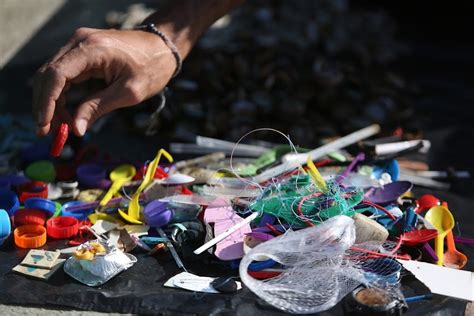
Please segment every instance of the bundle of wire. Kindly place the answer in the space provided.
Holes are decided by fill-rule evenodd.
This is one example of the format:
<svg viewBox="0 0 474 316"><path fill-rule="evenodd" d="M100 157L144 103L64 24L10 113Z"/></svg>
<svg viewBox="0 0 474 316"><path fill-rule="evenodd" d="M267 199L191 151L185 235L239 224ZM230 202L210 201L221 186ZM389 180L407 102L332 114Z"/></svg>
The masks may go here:
<svg viewBox="0 0 474 316"><path fill-rule="evenodd" d="M274 182L266 188L260 198L256 199L250 206L252 210L273 215L289 224L292 228L300 228L313 225L321 222L337 215L345 215L350 216L355 213L354 207L362 201L363 196L363 192L355 188L343 188L334 181L327 181L327 188L323 190L310 181L310 176L303 174L297 174L284 181Z"/></svg>

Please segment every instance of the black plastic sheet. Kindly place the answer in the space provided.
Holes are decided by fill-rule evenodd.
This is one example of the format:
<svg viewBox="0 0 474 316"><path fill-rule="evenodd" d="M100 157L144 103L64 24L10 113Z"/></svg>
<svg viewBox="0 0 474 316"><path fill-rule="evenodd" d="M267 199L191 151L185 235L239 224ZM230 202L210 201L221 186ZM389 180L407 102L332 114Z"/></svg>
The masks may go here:
<svg viewBox="0 0 474 316"><path fill-rule="evenodd" d="M0 248L0 303L7 304L51 306L60 306L77 309L107 312L135 313L146 314L154 313L171 314L193 314L220 315L224 314L241 315L274 315L283 313L269 305L245 288L236 294L209 294L197 293L162 287L167 279L180 272L177 268L169 253L162 253L153 257L148 256L143 252L135 251L138 261L135 265L100 287L89 287L78 282L66 275L61 268L47 281L33 279L10 270L21 261L28 251L14 247L11 240ZM407 315L427 315L431 314L464 315L466 302L454 299L435 295L434 300L411 303ZM457 224L467 237L467 232L474 232L474 228L469 214L473 200L450 193L436 192L437 196L447 201L457 220ZM231 271L209 256L203 256L200 260L184 262L189 271L198 275L219 276L232 274L237 275L238 271ZM429 293L425 286L408 274L402 280L404 295L409 296ZM474 246L457 245L470 259L465 269L473 271ZM343 303L320 315L344 315ZM49 241L44 249L65 248L65 241ZM417 195L433 191L429 190L417 190Z"/></svg>

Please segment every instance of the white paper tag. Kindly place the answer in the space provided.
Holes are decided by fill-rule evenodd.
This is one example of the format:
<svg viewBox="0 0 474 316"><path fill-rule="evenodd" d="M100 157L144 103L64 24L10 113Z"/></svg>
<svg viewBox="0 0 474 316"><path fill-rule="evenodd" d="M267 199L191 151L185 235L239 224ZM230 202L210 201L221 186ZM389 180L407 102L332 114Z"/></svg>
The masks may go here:
<svg viewBox="0 0 474 316"><path fill-rule="evenodd" d="M460 270L439 266L432 264L423 262L402 260L398 260L399 263L403 265L404 268L411 272L414 276L428 287L432 293L443 295L456 298L472 301L474 300L474 274L469 271Z"/></svg>
<svg viewBox="0 0 474 316"><path fill-rule="evenodd" d="M221 293L216 290L210 285L212 281L218 278L208 277L204 277L195 275L191 273L185 272L181 272L183 273L178 274L167 280L164 285L165 287L178 288L196 292L213 293ZM236 281L237 285L237 290L240 290L242 287L241 282Z"/></svg>

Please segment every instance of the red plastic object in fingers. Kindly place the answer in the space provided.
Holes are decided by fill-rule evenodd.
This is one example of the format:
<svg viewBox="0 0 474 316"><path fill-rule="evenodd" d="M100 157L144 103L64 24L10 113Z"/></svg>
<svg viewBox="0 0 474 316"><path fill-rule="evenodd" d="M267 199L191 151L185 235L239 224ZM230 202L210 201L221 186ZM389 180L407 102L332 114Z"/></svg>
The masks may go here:
<svg viewBox="0 0 474 316"><path fill-rule="evenodd" d="M67 140L69 131L69 125L63 122L57 132L56 136L52 144L50 152L50 155L54 157L59 157Z"/></svg>

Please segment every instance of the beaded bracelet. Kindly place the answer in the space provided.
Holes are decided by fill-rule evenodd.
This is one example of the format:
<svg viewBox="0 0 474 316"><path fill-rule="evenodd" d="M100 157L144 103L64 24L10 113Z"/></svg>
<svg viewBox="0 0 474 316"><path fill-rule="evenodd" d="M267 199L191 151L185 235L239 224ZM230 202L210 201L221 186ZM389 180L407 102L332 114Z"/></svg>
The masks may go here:
<svg viewBox="0 0 474 316"><path fill-rule="evenodd" d="M149 24L141 25L137 26L135 29L153 33L159 36L171 50L176 60L176 65L177 63L176 69L172 77L174 78L181 71L182 65L182 58L176 46L169 38L169 37L158 29L155 24L151 23L147 23Z"/></svg>

